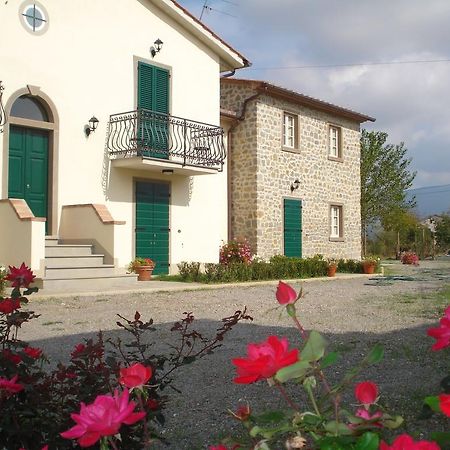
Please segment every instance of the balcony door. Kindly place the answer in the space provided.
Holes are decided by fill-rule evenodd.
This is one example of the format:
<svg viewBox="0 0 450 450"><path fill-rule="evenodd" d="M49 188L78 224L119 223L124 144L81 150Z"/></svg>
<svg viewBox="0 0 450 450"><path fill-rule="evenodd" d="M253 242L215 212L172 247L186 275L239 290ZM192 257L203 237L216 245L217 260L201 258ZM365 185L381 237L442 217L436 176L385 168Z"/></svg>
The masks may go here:
<svg viewBox="0 0 450 450"><path fill-rule="evenodd" d="M169 105L169 71L165 69L142 62L138 62L138 83L137 104L139 112L138 117L138 150L142 156L147 157L168 159L169 155L169 125L168 121Z"/></svg>

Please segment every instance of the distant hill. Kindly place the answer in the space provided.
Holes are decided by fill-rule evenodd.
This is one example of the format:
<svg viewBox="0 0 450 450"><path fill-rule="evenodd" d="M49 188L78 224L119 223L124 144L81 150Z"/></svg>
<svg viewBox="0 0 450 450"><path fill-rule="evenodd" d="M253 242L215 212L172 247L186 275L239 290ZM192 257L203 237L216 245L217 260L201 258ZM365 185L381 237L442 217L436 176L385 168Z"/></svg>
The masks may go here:
<svg viewBox="0 0 450 450"><path fill-rule="evenodd" d="M414 211L415 211L419 218L424 218L433 215L445 213L450 213L450 184L445 185L424 187L410 190L407 191L407 198L409 199L415 196L417 205Z"/></svg>

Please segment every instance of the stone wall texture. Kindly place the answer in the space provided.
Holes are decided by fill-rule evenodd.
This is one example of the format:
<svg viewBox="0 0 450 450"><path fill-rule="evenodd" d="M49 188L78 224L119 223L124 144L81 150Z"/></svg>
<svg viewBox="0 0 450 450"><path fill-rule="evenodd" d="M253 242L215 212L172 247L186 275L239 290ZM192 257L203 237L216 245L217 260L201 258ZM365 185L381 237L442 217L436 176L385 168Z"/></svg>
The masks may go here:
<svg viewBox="0 0 450 450"><path fill-rule="evenodd" d="M283 254L283 199L290 198L302 200L302 256L306 257L321 253L325 257L361 259L360 181L360 128L358 122L265 94L262 94L246 103L245 116L234 128L231 137L231 152L229 156L231 175L231 233L233 237L246 237L258 256L265 259L277 254ZM222 81L221 106L242 115L245 99L257 93L246 84ZM285 151L282 146L283 111L298 115L298 148L294 151ZM330 160L328 156L329 123L341 127L342 139L342 161ZM338 240L330 238L330 204L343 205L343 238ZM300 182L299 188L291 192L291 183L298 178Z"/></svg>

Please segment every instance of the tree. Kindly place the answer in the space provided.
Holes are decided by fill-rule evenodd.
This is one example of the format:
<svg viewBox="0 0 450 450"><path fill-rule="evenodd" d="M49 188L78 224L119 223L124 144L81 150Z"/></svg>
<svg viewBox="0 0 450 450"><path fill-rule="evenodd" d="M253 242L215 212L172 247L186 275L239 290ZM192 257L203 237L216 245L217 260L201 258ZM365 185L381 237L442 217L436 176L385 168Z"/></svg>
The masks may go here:
<svg viewBox="0 0 450 450"><path fill-rule="evenodd" d="M435 235L437 245L440 250L445 252L450 250L450 215L441 215L440 220L436 220Z"/></svg>
<svg viewBox="0 0 450 450"><path fill-rule="evenodd" d="M388 133L362 130L361 141L361 212L363 253L366 253L366 239L368 227L378 221L383 225L391 225L395 217L411 208L415 205L415 199L407 200L405 191L410 188L417 172L410 172L409 167L411 159L406 157L407 150L403 142L397 145L387 144Z"/></svg>

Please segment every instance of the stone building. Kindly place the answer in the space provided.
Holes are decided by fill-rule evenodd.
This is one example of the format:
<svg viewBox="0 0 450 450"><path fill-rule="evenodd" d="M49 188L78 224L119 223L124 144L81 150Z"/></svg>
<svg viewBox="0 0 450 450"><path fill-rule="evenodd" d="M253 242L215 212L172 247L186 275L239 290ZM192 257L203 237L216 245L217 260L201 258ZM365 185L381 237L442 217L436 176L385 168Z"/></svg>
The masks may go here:
<svg viewBox="0 0 450 450"><path fill-rule="evenodd" d="M261 81L226 78L221 78L221 93L222 123L228 133L229 185L229 238L247 238L258 257L267 258L279 254L303 257L321 254L327 257L361 259L360 183L360 124L374 118Z"/></svg>

